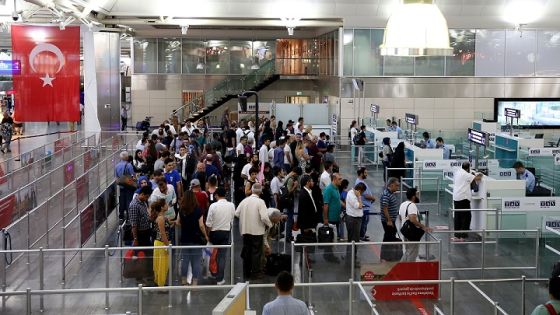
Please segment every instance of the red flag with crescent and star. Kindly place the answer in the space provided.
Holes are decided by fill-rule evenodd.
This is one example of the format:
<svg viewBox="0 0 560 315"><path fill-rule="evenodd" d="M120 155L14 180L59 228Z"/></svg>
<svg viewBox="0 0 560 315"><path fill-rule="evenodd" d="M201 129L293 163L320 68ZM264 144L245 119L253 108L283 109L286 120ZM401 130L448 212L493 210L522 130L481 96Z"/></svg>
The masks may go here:
<svg viewBox="0 0 560 315"><path fill-rule="evenodd" d="M15 93L15 99L14 120L24 122L40 122L51 121L74 122L80 120L80 27L66 27L63 31L57 26L12 25L11 30L12 40L13 60L21 61L21 73L12 75Z"/></svg>

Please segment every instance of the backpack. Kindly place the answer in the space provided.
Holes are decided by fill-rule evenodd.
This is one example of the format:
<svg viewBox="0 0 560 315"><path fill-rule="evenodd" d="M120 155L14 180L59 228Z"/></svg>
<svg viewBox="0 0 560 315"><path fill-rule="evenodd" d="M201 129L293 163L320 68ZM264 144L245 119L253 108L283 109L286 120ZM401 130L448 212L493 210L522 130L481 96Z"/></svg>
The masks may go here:
<svg viewBox="0 0 560 315"><path fill-rule="evenodd" d="M360 132L354 137L353 142L356 145L365 145L365 139L366 137L364 132Z"/></svg>
<svg viewBox="0 0 560 315"><path fill-rule="evenodd" d="M294 199L294 192L290 193L289 189L287 184L288 184L289 179L291 178L295 180L294 178L290 177L288 177L280 189L280 193L278 198L281 208L285 208L290 207L293 205Z"/></svg>

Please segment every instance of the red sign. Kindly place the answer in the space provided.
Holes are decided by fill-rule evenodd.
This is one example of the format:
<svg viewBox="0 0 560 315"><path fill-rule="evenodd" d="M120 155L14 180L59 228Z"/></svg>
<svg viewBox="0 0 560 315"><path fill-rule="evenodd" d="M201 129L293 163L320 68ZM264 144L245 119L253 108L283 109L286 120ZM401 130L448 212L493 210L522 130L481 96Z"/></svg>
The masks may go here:
<svg viewBox="0 0 560 315"><path fill-rule="evenodd" d="M66 27L63 31L56 26L11 25L12 42L12 59L21 61L21 75L13 75L13 84L18 105L14 115L14 120L25 122L64 121L79 121L80 117L80 32L79 27Z"/></svg>
<svg viewBox="0 0 560 315"><path fill-rule="evenodd" d="M398 285L383 285L372 288L373 297L378 300L399 300L422 299L437 299L439 292L439 286L435 284L415 285L417 284L400 284ZM438 280L439 276L439 262L399 262L381 279L384 281L409 280Z"/></svg>
<svg viewBox="0 0 560 315"><path fill-rule="evenodd" d="M13 217L15 208L16 198L13 194L0 200L0 228L4 228L11 224L13 220Z"/></svg>

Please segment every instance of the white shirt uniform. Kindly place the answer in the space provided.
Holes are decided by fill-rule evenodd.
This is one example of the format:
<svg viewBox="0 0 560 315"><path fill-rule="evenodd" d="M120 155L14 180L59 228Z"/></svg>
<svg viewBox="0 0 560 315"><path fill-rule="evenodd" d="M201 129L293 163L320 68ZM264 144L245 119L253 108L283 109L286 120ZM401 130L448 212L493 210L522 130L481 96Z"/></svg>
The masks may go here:
<svg viewBox="0 0 560 315"><path fill-rule="evenodd" d="M320 178L320 182L319 185L321 190L325 189L331 182L331 174L329 174L326 170L321 174Z"/></svg>
<svg viewBox="0 0 560 315"><path fill-rule="evenodd" d="M352 189L348 191L346 199L346 212L348 216L360 218L363 217L363 209L359 208L359 204L358 199L353 189Z"/></svg>
<svg viewBox="0 0 560 315"><path fill-rule="evenodd" d="M230 231L232 226L232 222L235 215L235 208L234 204L224 199L222 199L210 205L206 222L206 226L209 227L211 231Z"/></svg>
<svg viewBox="0 0 560 315"><path fill-rule="evenodd" d="M280 190L284 183L284 180L281 179L277 176L275 176L271 182L270 188L271 186L271 192L273 195L276 194L280 194Z"/></svg>
<svg viewBox="0 0 560 315"><path fill-rule="evenodd" d="M263 164L267 162L269 162L268 159L268 150L267 146L263 144L260 149L259 152L259 159L261 162Z"/></svg>
<svg viewBox="0 0 560 315"><path fill-rule="evenodd" d="M453 200L456 201L466 200L470 200L472 196L471 189L471 184L476 175L466 172L463 168L458 168L455 172L453 178Z"/></svg>

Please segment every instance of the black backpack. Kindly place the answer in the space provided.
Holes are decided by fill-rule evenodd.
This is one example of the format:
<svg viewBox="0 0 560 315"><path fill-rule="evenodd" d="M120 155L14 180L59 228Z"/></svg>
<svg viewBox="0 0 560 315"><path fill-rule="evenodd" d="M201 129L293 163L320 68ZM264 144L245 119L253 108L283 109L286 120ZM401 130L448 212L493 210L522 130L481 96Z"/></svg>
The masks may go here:
<svg viewBox="0 0 560 315"><path fill-rule="evenodd" d="M292 180L296 180L292 177L288 177L280 189L280 193L278 199L281 207L284 208L290 207L293 205L294 199L294 192L290 193L289 188L287 184L289 179L292 178Z"/></svg>

